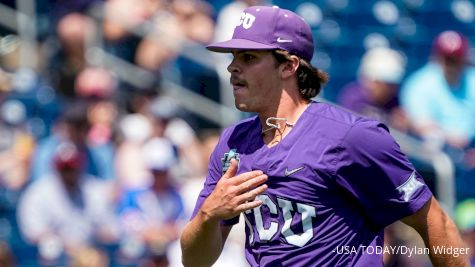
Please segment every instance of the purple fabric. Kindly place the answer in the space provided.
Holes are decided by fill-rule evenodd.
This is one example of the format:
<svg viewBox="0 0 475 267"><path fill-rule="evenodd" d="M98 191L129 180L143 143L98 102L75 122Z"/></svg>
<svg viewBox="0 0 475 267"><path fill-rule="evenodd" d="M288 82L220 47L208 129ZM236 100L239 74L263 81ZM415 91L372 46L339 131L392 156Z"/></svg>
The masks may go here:
<svg viewBox="0 0 475 267"><path fill-rule="evenodd" d="M376 121L359 116L325 103L312 102L297 122L293 129L278 145L268 148L262 141L259 117L253 117L225 130L211 157L208 177L197 202L194 214L198 211L206 197L211 193L222 174L221 160L228 151L235 148L239 158L239 173L260 169L269 175L266 194L258 196L265 204L244 214L246 225L246 256L251 266L383 266L381 253L367 253L363 246L382 246L384 227L419 210L432 196L431 192L389 133L386 126ZM343 248L357 248L357 253L341 253ZM236 218L222 223L229 224L237 222Z"/></svg>
<svg viewBox="0 0 475 267"><path fill-rule="evenodd" d="M299 16L293 12L288 10L276 7L258 6L253 6L245 9L241 15L240 20L235 28L232 39L227 41L215 43L206 47L210 50L217 52L229 52L240 49L249 50L263 50L282 49L310 61L313 55L314 47L312 33L309 25Z"/></svg>

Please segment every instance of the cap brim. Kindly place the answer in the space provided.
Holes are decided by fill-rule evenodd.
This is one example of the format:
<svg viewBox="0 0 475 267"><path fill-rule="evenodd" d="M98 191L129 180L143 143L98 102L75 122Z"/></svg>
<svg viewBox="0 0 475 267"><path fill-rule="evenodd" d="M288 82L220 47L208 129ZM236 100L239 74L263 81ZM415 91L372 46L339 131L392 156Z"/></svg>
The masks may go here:
<svg viewBox="0 0 475 267"><path fill-rule="evenodd" d="M271 50L278 49L278 47L276 46L265 44L244 39L232 39L227 41L214 43L207 46L206 48L209 50L214 52L227 53L238 50Z"/></svg>

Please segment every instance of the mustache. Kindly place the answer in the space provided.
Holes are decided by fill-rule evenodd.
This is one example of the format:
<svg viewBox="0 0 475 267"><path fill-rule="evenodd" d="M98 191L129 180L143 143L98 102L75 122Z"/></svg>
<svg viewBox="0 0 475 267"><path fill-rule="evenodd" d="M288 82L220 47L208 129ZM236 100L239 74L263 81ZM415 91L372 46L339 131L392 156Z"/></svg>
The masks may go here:
<svg viewBox="0 0 475 267"><path fill-rule="evenodd" d="M246 84L245 80L243 79L241 79L235 76L231 75L230 79L230 83L233 85L240 84Z"/></svg>

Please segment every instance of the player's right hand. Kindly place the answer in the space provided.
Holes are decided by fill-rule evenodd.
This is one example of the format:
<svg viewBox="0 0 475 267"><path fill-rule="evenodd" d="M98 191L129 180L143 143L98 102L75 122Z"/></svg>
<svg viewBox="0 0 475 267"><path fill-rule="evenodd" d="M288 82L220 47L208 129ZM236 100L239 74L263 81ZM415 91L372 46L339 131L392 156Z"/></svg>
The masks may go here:
<svg viewBox="0 0 475 267"><path fill-rule="evenodd" d="M241 212L252 209L261 205L262 201L255 199L257 195L261 194L267 190L267 185L263 183L267 182L268 176L259 170L243 173L236 176L238 165L236 160L232 158L230 166L225 174L221 178L213 191L204 202L200 210L208 219L215 220L221 220L233 218L241 213Z"/></svg>

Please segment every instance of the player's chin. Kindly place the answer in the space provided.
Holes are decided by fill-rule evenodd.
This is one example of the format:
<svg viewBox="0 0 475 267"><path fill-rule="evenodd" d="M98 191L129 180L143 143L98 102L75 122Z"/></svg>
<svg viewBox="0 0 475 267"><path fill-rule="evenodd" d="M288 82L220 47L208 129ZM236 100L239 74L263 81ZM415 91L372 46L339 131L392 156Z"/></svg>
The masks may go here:
<svg viewBox="0 0 475 267"><path fill-rule="evenodd" d="M247 103L241 102L240 102L236 100L235 103L236 108L241 111L244 112L253 112L249 105Z"/></svg>
<svg viewBox="0 0 475 267"><path fill-rule="evenodd" d="M247 105L243 104L235 103L236 108L241 111L244 112L249 112L249 109Z"/></svg>

